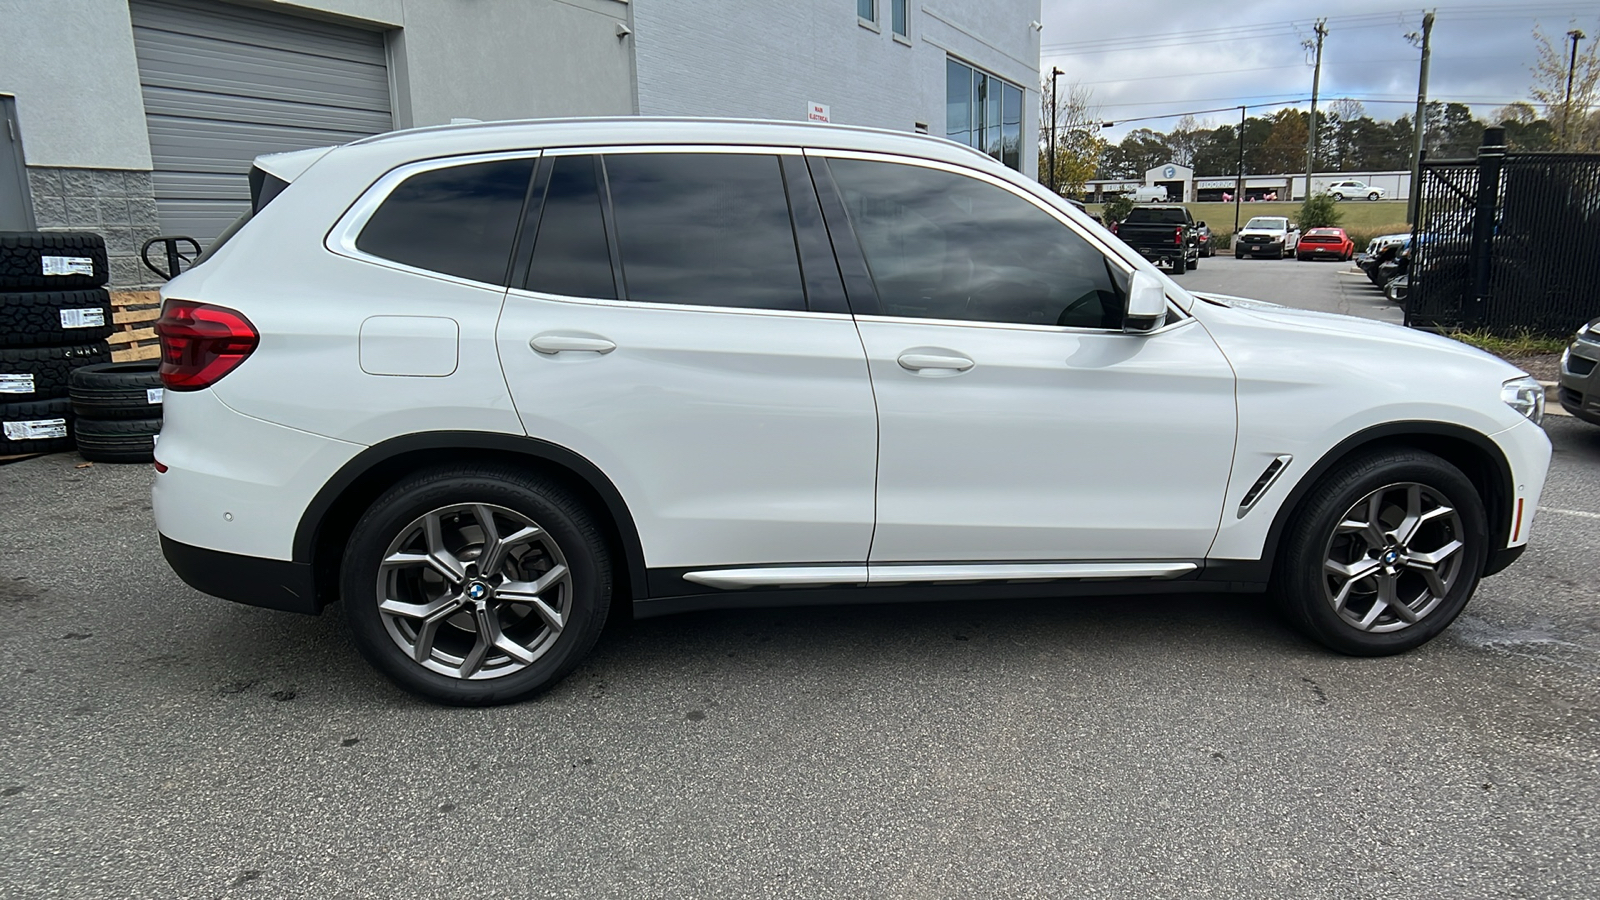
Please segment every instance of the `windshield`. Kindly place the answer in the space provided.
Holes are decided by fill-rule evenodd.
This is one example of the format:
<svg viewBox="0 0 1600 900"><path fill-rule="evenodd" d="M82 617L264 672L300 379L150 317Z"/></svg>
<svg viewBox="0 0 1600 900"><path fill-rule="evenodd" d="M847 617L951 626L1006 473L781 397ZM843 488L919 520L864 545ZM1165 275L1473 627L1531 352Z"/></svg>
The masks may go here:
<svg viewBox="0 0 1600 900"><path fill-rule="evenodd" d="M1281 231L1287 229L1287 219L1279 217L1257 217L1249 220L1245 226L1246 229L1266 230L1270 231L1274 230Z"/></svg>
<svg viewBox="0 0 1600 900"><path fill-rule="evenodd" d="M1150 208L1134 208L1128 215L1124 222L1134 224L1146 223L1187 225L1186 211L1182 209Z"/></svg>

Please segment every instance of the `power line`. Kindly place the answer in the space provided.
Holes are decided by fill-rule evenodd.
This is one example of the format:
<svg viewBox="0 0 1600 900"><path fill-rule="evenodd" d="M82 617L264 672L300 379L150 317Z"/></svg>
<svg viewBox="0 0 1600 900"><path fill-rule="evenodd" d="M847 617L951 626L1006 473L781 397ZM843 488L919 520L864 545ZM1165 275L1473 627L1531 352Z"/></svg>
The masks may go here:
<svg viewBox="0 0 1600 900"><path fill-rule="evenodd" d="M1295 35L1314 26L1314 21L1294 20L1286 22L1259 23L1116 38L1078 40L1041 45L1041 54L1048 56L1083 56L1157 48L1176 44L1191 45ZM1465 7L1450 10L1449 21L1491 21L1513 19L1530 19L1548 16L1582 16L1593 12L1593 4L1564 4L1560 5L1516 5ZM1328 17L1328 21L1345 30L1391 27L1405 27L1416 21L1415 14L1375 13L1358 15Z"/></svg>

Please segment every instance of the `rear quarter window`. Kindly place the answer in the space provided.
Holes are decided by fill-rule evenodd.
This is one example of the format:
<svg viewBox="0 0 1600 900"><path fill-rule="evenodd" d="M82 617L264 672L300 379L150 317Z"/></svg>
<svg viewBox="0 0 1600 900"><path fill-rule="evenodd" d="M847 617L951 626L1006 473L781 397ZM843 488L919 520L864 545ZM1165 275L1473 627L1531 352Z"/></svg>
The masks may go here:
<svg viewBox="0 0 1600 900"><path fill-rule="evenodd" d="M356 248L367 254L413 267L494 285L506 284L512 248L535 160L528 158L456 165L421 172L406 179L389 194L367 222L356 241Z"/></svg>

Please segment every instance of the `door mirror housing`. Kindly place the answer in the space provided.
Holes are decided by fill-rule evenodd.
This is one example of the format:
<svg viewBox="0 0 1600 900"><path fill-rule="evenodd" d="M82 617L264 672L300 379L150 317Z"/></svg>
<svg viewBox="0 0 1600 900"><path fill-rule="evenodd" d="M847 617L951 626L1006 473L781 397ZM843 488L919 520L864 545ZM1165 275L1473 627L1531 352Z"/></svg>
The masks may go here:
<svg viewBox="0 0 1600 900"><path fill-rule="evenodd" d="M1196 227L1202 228L1206 227L1206 222L1202 220L1196 223Z"/></svg>
<svg viewBox="0 0 1600 900"><path fill-rule="evenodd" d="M1135 270L1130 280L1128 292L1128 301L1124 319L1123 330L1127 333L1141 333L1155 330L1165 321L1167 307L1167 300L1164 288L1159 278L1147 272Z"/></svg>

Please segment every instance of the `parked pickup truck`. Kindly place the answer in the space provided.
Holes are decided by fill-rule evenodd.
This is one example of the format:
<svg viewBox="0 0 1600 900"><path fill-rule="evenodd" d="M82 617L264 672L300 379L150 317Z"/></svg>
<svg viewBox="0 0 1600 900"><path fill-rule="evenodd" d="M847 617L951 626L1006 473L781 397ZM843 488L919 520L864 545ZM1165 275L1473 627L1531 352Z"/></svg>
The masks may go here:
<svg viewBox="0 0 1600 900"><path fill-rule="evenodd" d="M1179 205L1146 205L1134 207L1122 222L1114 224L1112 230L1126 243L1147 259L1170 266L1171 274L1177 275L1197 266L1200 254L1200 242L1197 224L1186 207Z"/></svg>

